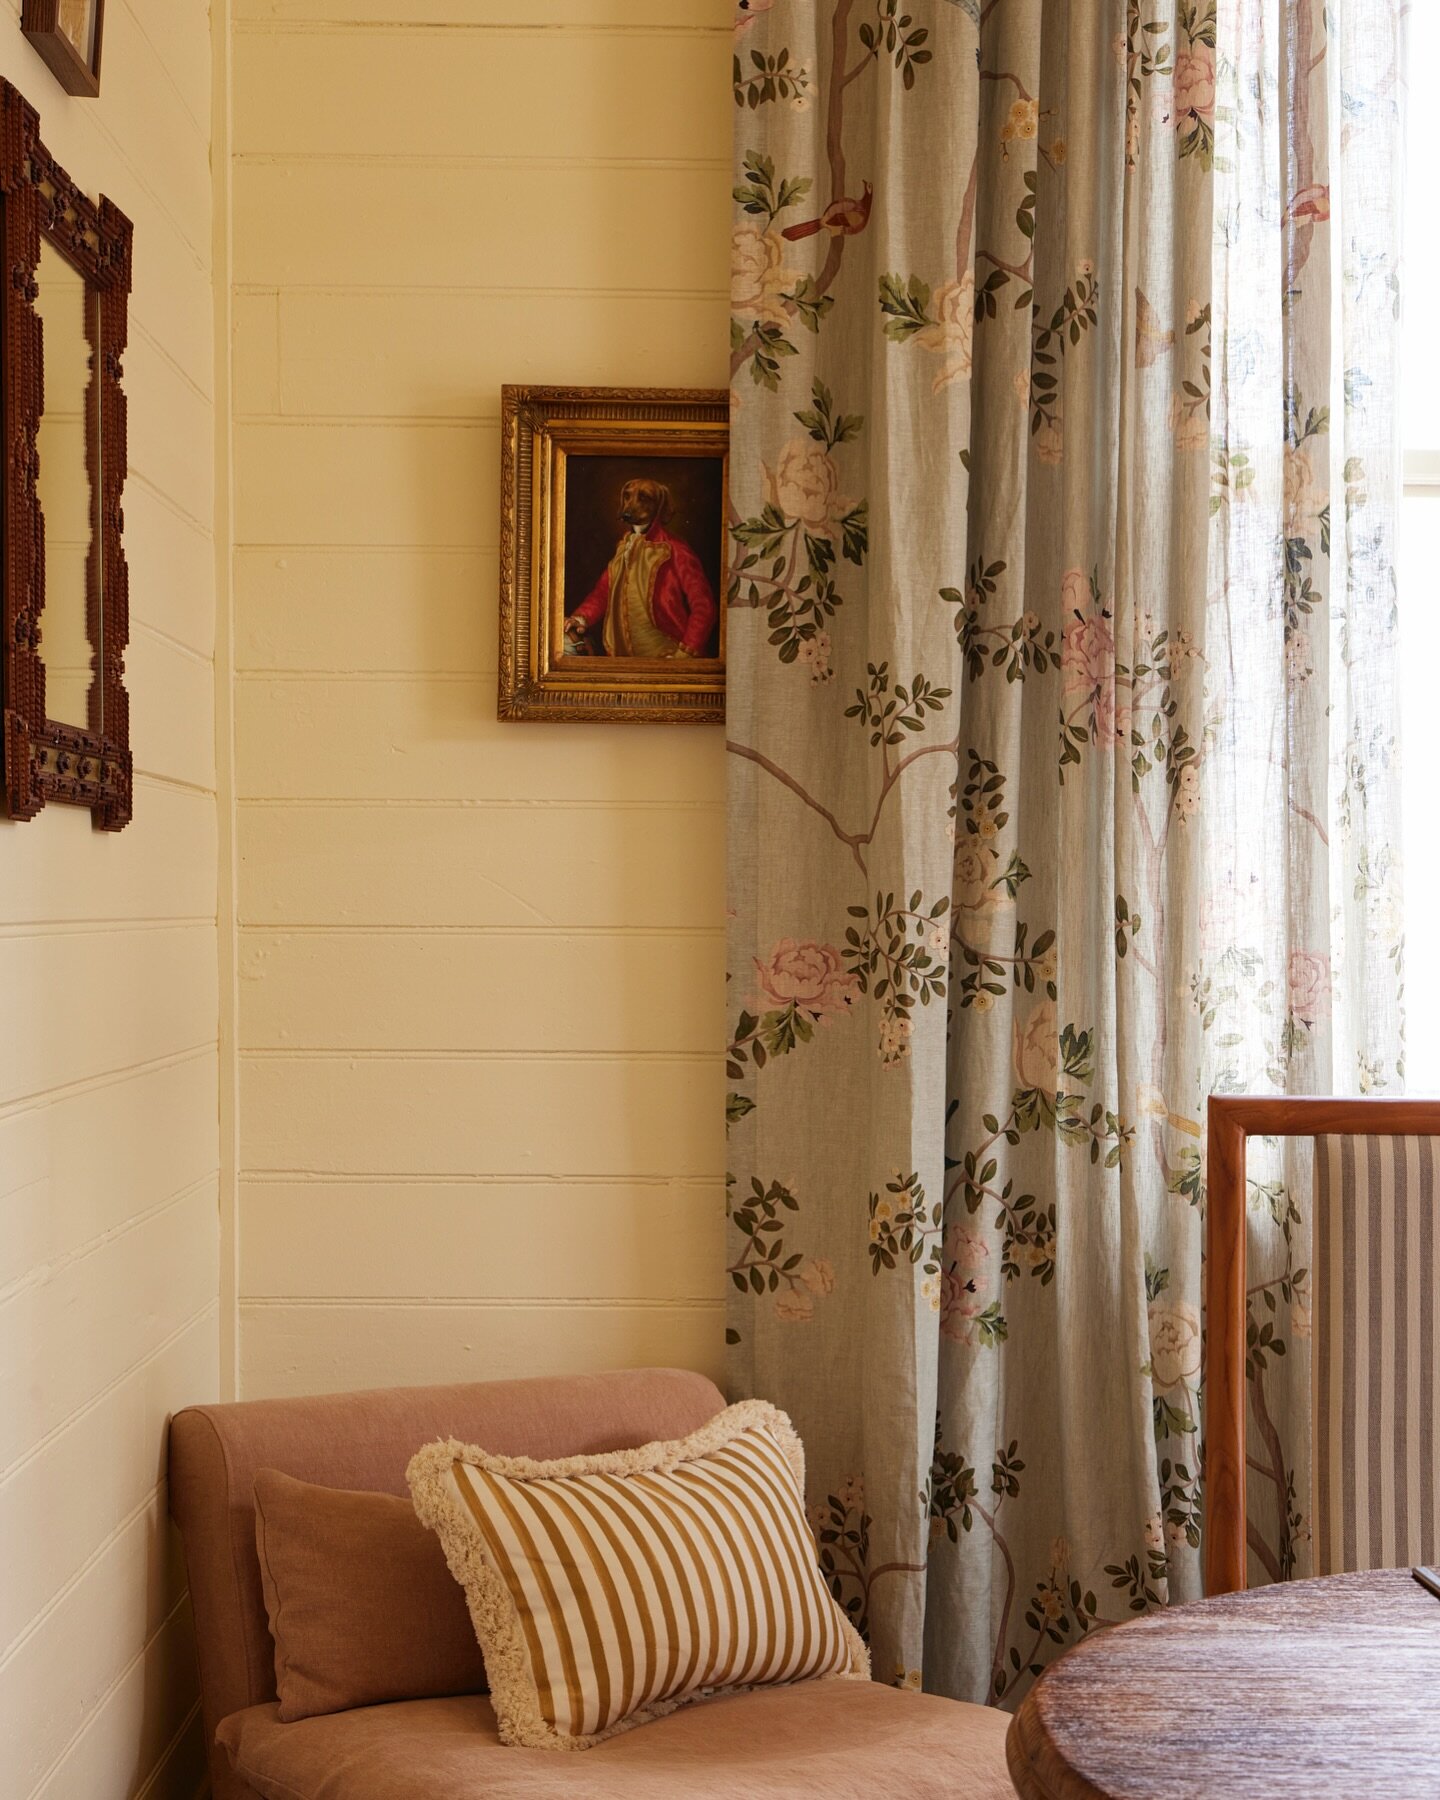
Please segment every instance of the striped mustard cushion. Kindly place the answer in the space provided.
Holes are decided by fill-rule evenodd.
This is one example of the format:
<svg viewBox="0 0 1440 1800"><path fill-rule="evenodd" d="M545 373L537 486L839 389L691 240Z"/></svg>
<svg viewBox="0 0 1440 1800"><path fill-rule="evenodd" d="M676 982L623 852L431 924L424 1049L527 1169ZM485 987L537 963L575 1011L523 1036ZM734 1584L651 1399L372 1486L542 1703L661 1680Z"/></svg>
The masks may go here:
<svg viewBox="0 0 1440 1800"><path fill-rule="evenodd" d="M507 1743L579 1750L718 1690L833 1676L867 1678L869 1654L823 1583L803 1502L803 1450L787 1417L763 1401L732 1406L686 1439L553 1462L496 1456L453 1442L428 1445L413 1458L407 1474L418 1515L441 1539L451 1570L464 1588L485 1661L501 1738Z"/></svg>
<svg viewBox="0 0 1440 1800"><path fill-rule="evenodd" d="M1313 1521L1316 1573L1325 1574L1440 1561L1440 1276L1440 1138L1349 1135L1317 1139L1312 1271Z"/></svg>

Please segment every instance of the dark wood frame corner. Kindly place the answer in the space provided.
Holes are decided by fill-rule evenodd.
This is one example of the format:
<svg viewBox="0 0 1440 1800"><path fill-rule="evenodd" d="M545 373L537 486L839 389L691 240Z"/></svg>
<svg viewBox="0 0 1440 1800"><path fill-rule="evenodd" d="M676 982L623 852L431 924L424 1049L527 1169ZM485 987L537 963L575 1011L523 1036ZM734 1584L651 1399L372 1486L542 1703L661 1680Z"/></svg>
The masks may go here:
<svg viewBox="0 0 1440 1800"><path fill-rule="evenodd" d="M498 716L501 721L720 723L724 720L727 570L723 543L717 601L720 623L720 656L686 661L618 660L600 672L570 670L552 658L549 638L557 539L563 547L565 457L570 454L720 455L728 482L729 392L724 389L579 388L507 385L502 390L501 507Z"/></svg>
<svg viewBox="0 0 1440 1800"><path fill-rule="evenodd" d="M98 829L122 830L132 814L132 766L124 659L129 627L128 572L123 546L123 491L127 473L127 413L122 381L132 263L132 222L105 197L91 201L49 154L40 138L38 114L13 86L0 80L0 229L7 280L0 303L0 434L9 475L0 504L0 602L5 794L11 819L30 819L50 800L88 806ZM87 627L94 655L87 728L48 719L41 628L45 598L45 525L38 490L38 437L43 406L43 331L36 304L42 238L48 238L80 272L95 303L86 307L93 383L98 384L98 410L91 408L86 457L98 501L98 521L87 565Z"/></svg>
<svg viewBox="0 0 1440 1800"><path fill-rule="evenodd" d="M99 93L105 0L94 0L96 9L94 41L91 60L88 64L59 26L59 0L23 0L21 24L22 33L37 51L66 92L77 97L97 97Z"/></svg>
<svg viewBox="0 0 1440 1800"><path fill-rule="evenodd" d="M1244 1589L1247 1569L1246 1444L1247 1217L1246 1150L1249 1137L1313 1137L1327 1135L1440 1135L1440 1099L1299 1098L1279 1096L1211 1096L1208 1108L1208 1159L1205 1275L1204 1279L1206 1362L1204 1409L1205 1456L1204 1587L1208 1596Z"/></svg>

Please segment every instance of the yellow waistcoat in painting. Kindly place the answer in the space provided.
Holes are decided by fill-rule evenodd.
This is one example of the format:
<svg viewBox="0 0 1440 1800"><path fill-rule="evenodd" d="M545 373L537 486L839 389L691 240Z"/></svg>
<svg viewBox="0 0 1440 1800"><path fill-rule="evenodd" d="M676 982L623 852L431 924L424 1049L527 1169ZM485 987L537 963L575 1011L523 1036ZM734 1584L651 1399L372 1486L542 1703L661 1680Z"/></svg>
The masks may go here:
<svg viewBox="0 0 1440 1800"><path fill-rule="evenodd" d="M674 656L676 641L655 624L651 602L657 576L671 555L669 544L652 542L643 533L631 532L620 542L609 566L609 604L604 619L603 642L608 655L657 658Z"/></svg>

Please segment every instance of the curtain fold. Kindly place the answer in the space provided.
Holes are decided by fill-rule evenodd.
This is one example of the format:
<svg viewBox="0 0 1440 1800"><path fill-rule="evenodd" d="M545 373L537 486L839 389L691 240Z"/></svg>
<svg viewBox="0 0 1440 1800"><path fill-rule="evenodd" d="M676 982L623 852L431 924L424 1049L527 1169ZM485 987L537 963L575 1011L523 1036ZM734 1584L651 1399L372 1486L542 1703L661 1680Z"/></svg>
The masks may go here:
<svg viewBox="0 0 1440 1800"><path fill-rule="evenodd" d="M1212 1089L1394 1090L1402 1078L1393 570L1401 43L1399 2L1313 0L743 0L736 19L729 717L731 1386L790 1410L808 1446L813 1523L832 1588L871 1642L877 1677L1008 1704L1057 1650L1104 1623L1199 1591L1203 1108ZM1253 1175L1257 1578L1303 1572L1308 1556L1307 1206L1303 1167L1278 1161Z"/></svg>

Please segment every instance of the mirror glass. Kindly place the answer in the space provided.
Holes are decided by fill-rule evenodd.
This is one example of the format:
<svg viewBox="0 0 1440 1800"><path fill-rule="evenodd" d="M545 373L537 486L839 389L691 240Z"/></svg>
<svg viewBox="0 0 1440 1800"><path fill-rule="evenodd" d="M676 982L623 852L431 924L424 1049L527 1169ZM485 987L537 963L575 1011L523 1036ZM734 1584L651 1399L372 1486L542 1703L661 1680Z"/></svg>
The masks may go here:
<svg viewBox="0 0 1440 1800"><path fill-rule="evenodd" d="M97 303L87 292L83 276L55 245L42 236L36 306L43 329L43 407L38 436L38 490L45 531L45 601L41 619L42 651L46 672L46 714L51 721L90 728L89 702L93 658L101 646L91 644L87 621L88 567L98 512L86 455L86 409L97 402L87 327L87 306ZM95 719L94 729L103 729L103 720Z"/></svg>

